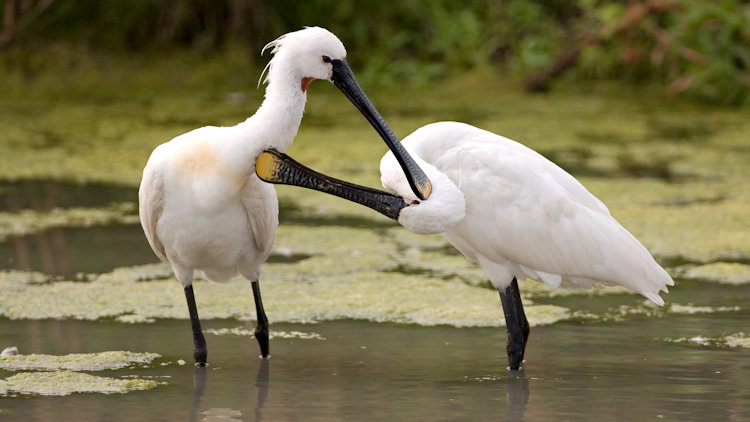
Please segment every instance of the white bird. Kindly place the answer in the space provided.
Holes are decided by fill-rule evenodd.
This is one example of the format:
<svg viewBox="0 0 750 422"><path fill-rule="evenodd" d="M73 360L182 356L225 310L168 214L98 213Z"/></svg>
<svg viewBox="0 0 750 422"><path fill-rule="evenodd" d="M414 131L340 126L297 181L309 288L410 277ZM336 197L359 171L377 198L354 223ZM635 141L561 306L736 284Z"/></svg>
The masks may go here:
<svg viewBox="0 0 750 422"><path fill-rule="evenodd" d="M263 168L274 168L260 175L263 180L312 188L336 195L366 205L394 219L410 231L420 234L440 233L468 259L479 264L500 294L508 332L507 352L511 371L520 369L530 328L523 310L517 279L530 278L552 286L591 287L597 285L620 285L640 294L659 305L665 304L658 293L675 283L639 241L611 216L606 206L572 176L537 152L517 142L466 124L454 122L439 122L422 127L403 140L403 144L432 182L432 195L423 201L412 193L392 153L387 153L380 162L381 180L384 187L398 196L336 180L309 170L283 155L262 154L258 161L270 161ZM296 173L319 179L310 184Z"/></svg>
<svg viewBox="0 0 750 422"><path fill-rule="evenodd" d="M194 357L197 365L205 365L207 356L206 343L201 329L192 286L194 269L201 270L210 281L225 282L240 274L252 282L258 322L255 334L260 344L262 357L268 357L268 321L263 309L258 281L262 263L269 257L278 221L278 202L274 188L258 179L255 173L256 156L269 147L283 152L290 146L298 130L303 114L308 86L313 79L330 80L352 101L402 161L421 197L429 196L429 181L404 151L388 127L357 83L346 61L346 49L338 38L324 28L312 27L284 35L264 47L272 50L273 57L268 66L267 87L262 105L253 116L233 127L203 127L181 135L157 147L151 155L144 169L139 192L139 213L142 226L151 247L159 258L170 263L177 278L183 285L188 305L194 340Z"/></svg>

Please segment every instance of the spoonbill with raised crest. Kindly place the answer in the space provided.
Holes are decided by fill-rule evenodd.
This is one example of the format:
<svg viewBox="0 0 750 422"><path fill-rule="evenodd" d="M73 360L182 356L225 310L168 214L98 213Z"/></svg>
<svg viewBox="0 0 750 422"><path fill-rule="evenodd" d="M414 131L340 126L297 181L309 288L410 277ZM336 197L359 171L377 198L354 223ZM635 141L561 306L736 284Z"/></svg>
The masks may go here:
<svg viewBox="0 0 750 422"><path fill-rule="evenodd" d="M251 281L258 321L255 335L259 342L262 357L269 357L268 322L262 303L258 281L262 264L269 256L278 223L278 203L274 187L257 179L255 171L256 156L269 147L283 152L290 146L298 130L303 114L309 84L315 79L329 80L342 91L374 127L404 167L417 197L426 198L430 193L430 182L405 151L356 81L347 63L345 47L335 35L323 28L309 27L280 37L264 47L274 54L266 69L268 74L264 101L255 114L243 122L231 127L202 127L179 136L157 147L152 153L144 169L139 192L139 213L142 226L151 247L159 258L170 263L177 278L184 287L194 338L194 357L197 365L205 365L207 358L206 343L201 328L192 286L194 269L201 270L210 281L225 282L240 274Z"/></svg>

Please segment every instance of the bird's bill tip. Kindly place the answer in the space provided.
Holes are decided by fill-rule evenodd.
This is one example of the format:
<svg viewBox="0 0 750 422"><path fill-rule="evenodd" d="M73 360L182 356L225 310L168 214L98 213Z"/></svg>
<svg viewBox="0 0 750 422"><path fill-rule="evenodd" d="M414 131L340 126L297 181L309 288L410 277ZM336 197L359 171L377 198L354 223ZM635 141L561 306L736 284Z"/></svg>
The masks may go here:
<svg viewBox="0 0 750 422"><path fill-rule="evenodd" d="M423 200L428 198L431 192L431 184L428 178L404 148L357 82L346 60L333 60L331 81L354 105L375 129L396 157L404 172L415 195Z"/></svg>
<svg viewBox="0 0 750 422"><path fill-rule="evenodd" d="M432 189L430 180L425 175L423 179L419 180L415 180L415 186L421 195L417 195L423 200L426 200L431 194Z"/></svg>

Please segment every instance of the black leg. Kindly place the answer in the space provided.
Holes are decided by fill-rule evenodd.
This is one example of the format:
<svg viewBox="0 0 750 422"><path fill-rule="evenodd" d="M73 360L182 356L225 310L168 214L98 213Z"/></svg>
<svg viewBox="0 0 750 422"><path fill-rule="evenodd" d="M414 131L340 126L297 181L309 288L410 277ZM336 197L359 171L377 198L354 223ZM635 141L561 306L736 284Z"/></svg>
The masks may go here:
<svg viewBox="0 0 750 422"><path fill-rule="evenodd" d="M505 318L508 335L507 351L510 370L519 370L522 362L526 343L530 330L524 311L516 278L514 277L511 283L505 290L500 292L500 296Z"/></svg>
<svg viewBox="0 0 750 422"><path fill-rule="evenodd" d="M257 325L254 334L259 343L261 351L261 358L265 359L270 358L269 349L269 335L268 320L263 307L259 285L258 281L251 281L256 309Z"/></svg>
<svg viewBox="0 0 750 422"><path fill-rule="evenodd" d="M521 330L523 334L524 342L524 353L530 331L530 327L526 317L522 302L519 286L515 277L509 287L512 291L513 299L516 305L514 308Z"/></svg>
<svg viewBox="0 0 750 422"><path fill-rule="evenodd" d="M207 350L205 339L202 332L194 296L192 284L184 288L185 294L187 301L193 333L194 343L194 358L197 366L206 366Z"/></svg>

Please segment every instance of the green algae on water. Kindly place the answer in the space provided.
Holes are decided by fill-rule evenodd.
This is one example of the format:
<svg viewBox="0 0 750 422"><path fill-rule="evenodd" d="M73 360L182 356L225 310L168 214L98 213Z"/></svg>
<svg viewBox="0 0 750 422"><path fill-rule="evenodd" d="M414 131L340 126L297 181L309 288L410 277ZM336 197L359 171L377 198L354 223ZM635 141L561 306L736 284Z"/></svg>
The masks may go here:
<svg viewBox="0 0 750 422"><path fill-rule="evenodd" d="M271 330L269 334L270 339L283 339L326 340L320 334L312 332L290 331L281 331ZM236 327L234 328L222 328L218 329L210 328L203 330L205 333L217 335L254 336L254 331L246 329L242 327Z"/></svg>
<svg viewBox="0 0 750 422"><path fill-rule="evenodd" d="M0 270L0 288L5 289L24 284L41 284L50 281L51 276L39 272L31 271L7 270Z"/></svg>
<svg viewBox="0 0 750 422"><path fill-rule="evenodd" d="M81 354L71 354L63 356L36 354L4 356L0 356L0 369L11 371L27 371L32 370L49 371L54 370L87 371L113 370L140 365L150 364L153 360L161 356L156 353L138 353L126 351L109 351L105 352Z"/></svg>
<svg viewBox="0 0 750 422"><path fill-rule="evenodd" d="M75 393L102 393L106 394L125 393L138 390L148 390L158 385L157 381L140 379L118 379L107 377L101 377L73 371L57 371L53 372L22 372L0 381L0 395L6 395L10 393L31 394L58 396L65 396Z"/></svg>
<svg viewBox="0 0 750 422"><path fill-rule="evenodd" d="M49 211L40 211L25 209L19 212L0 212L0 242L12 236L28 235L40 232L52 227L88 227L107 224L134 224L139 222L134 203L120 203L101 208L56 208Z"/></svg>
<svg viewBox="0 0 750 422"><path fill-rule="evenodd" d="M602 321L623 321L632 316L639 316L658 317L670 314L679 315L714 314L721 313L731 313L743 311L740 306L699 306L691 304L668 303L665 307L661 307L648 300L644 300L636 305L623 305L607 310L604 314L600 315L590 314L575 314L583 319L592 319Z"/></svg>
<svg viewBox="0 0 750 422"><path fill-rule="evenodd" d="M750 265L740 263L720 262L716 262L708 264L696 266L691 266L682 271L681 277L689 279L694 279L718 282L724 284L732 284L737 285L750 283Z"/></svg>
<svg viewBox="0 0 750 422"><path fill-rule="evenodd" d="M363 270L350 272L343 268L327 267L316 270L311 278L300 279L300 273L307 260L293 264L266 264L262 285L266 310L272 322L311 322L341 319L357 319L381 322L393 322L426 325L443 325L480 327L504 325L502 311L495 291L459 282L369 269L367 263L371 258L364 255L358 264L356 256L348 259L354 267L362 266ZM0 304L0 314L12 319L77 319L94 320L105 317L124 317L131 322L163 318L188 319L182 288L174 279L146 281L134 281L129 275L122 279L113 275L116 271L87 282L57 282L40 285L19 285L4 292L4 299ZM250 283L244 280L235 280L224 285L198 281L194 283L202 319L232 318L243 320L255 319ZM529 302L525 310L531 325L549 324L571 317L567 308L550 305L534 305Z"/></svg>
<svg viewBox="0 0 750 422"><path fill-rule="evenodd" d="M685 337L673 339L669 338L663 340L674 343L686 343L695 345L719 347L740 348L750 348L750 335L745 334L744 332L740 332L724 336L716 337L693 336L689 338Z"/></svg>
<svg viewBox="0 0 750 422"><path fill-rule="evenodd" d="M671 303L667 311L672 314L682 314L686 315L705 314L723 313L730 312L739 312L742 308L739 306L698 306L690 304L683 305L675 303Z"/></svg>

